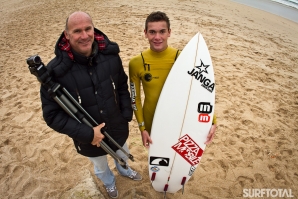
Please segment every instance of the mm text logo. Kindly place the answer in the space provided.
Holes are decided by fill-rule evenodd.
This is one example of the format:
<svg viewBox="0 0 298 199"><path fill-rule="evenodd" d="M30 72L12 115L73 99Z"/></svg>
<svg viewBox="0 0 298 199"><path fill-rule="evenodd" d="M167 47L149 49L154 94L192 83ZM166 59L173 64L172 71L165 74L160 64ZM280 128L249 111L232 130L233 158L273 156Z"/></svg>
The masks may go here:
<svg viewBox="0 0 298 199"><path fill-rule="evenodd" d="M198 120L199 122L208 123L210 120L210 118L209 114L212 113L213 107L209 102L200 102L198 105L198 110L197 110L200 114L199 113Z"/></svg>

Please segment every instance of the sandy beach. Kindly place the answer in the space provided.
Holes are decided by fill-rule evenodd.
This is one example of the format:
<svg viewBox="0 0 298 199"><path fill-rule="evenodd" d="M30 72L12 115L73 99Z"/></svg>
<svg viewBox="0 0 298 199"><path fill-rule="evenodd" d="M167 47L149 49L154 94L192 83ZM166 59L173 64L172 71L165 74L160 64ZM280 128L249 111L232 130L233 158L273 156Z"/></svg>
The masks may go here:
<svg viewBox="0 0 298 199"><path fill-rule="evenodd" d="M150 12L159 10L167 13L171 20L172 33L168 44L182 50L188 41L198 32L202 33L209 48L215 70L216 86L216 99L215 110L218 120L217 132L212 144L208 145L201 162L190 181L186 184L183 196L181 190L174 194L166 194L167 199L226 199L243 198L243 189L284 189L291 190L294 198L298 198L298 62L298 24L285 18L227 0L146 0L138 2L133 0L89 1L0 0L1 5L0 60L0 131L0 199L39 199L43 198L60 199L103 199L108 198L102 183L94 174L92 164L87 158L77 154L71 139L50 129L43 120L39 92L40 83L29 71L25 60L30 56L38 54L46 65L54 56L54 46L65 25L66 17L74 11L80 10L88 12L92 16L95 27L107 34L109 38L119 44L124 68L128 75L128 63L131 57L148 48L148 43L143 33L145 19ZM154 191L149 180L147 160L148 152L142 145L137 123L135 117L130 124L129 148L135 158L135 162L129 162L131 166L142 174L143 180L139 182L133 181L119 175L110 156L109 162L115 175L120 199L155 199L164 198L164 194Z"/></svg>

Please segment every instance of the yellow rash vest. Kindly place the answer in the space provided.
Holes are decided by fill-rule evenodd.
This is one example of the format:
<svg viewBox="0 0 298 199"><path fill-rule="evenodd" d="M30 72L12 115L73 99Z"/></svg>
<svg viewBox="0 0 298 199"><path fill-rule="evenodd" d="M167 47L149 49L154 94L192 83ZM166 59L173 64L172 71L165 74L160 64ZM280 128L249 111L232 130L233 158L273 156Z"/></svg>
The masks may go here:
<svg viewBox="0 0 298 199"><path fill-rule="evenodd" d="M171 47L167 47L167 49L161 52L155 52L150 49L145 50L140 54L132 58L129 63L129 73L131 94L132 106L135 115L139 125L139 129L142 131L146 129L150 134L154 114L158 99L166 79L177 57L180 53L180 51L176 49ZM141 90L141 84L142 84L145 96L143 105L142 107ZM214 115L213 123L216 123L216 118Z"/></svg>

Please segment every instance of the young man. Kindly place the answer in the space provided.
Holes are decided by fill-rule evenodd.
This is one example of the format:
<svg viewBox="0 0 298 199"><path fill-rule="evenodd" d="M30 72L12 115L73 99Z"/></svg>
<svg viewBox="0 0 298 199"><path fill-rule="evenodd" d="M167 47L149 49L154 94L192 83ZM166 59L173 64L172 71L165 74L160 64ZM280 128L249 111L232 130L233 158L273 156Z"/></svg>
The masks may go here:
<svg viewBox="0 0 298 199"><path fill-rule="evenodd" d="M94 27L91 17L87 13L81 12L74 12L67 18L65 29L58 40L55 49L56 57L48 64L47 68L53 80L66 88L69 92L82 106L99 125L93 128L85 124L80 123L68 115L52 98L43 85L41 88L41 96L43 116L48 126L59 132L67 135L72 138L78 153L89 158L93 163L96 176L103 182L110 197L114 198L118 198L118 193L115 183L115 177L108 165L106 153L99 145L103 139L125 162L128 158L122 152L101 134L101 129L104 128L113 139L128 152L128 148L126 142L129 132L128 123L132 118L131 101L127 83L128 78L124 71L121 60L119 56L119 46L115 43L110 41L106 35ZM134 180L142 180L142 176L130 168L124 169L119 163L115 161L116 167L120 174Z"/></svg>
<svg viewBox="0 0 298 199"><path fill-rule="evenodd" d="M171 34L170 23L169 19L165 13L158 11L150 14L147 18L145 24L145 31L144 29L145 36L148 40L150 48L144 51L139 55L132 58L129 63L129 71L132 105L141 133L143 144L147 149L152 141L150 137L151 128L154 114L158 99L164 83L176 59L180 54L179 50L168 46L167 41ZM211 128L206 141L205 144L210 144L215 134L216 126L216 118L214 115L213 124ZM141 101L141 83L142 83L145 96L143 107Z"/></svg>

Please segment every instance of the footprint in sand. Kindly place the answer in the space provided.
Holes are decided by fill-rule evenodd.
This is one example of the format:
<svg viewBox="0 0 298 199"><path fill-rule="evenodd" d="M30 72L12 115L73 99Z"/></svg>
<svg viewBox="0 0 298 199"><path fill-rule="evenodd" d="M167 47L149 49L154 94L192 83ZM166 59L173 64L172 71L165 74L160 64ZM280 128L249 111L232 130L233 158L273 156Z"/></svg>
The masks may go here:
<svg viewBox="0 0 298 199"><path fill-rule="evenodd" d="M239 176L237 179L238 182L239 180L239 184L243 187L247 186L247 185L252 183L255 181L251 178L243 176Z"/></svg>
<svg viewBox="0 0 298 199"><path fill-rule="evenodd" d="M258 155L260 153L260 149L256 148L258 149L253 150L251 154L254 155Z"/></svg>
<svg viewBox="0 0 298 199"><path fill-rule="evenodd" d="M54 159L53 157L51 153L50 154L47 150L43 150L42 149L41 154L45 162L45 164L48 164L50 168L51 167L55 167L56 161L55 157Z"/></svg>
<svg viewBox="0 0 298 199"><path fill-rule="evenodd" d="M236 134L237 135L248 135L249 133L249 131L245 129L236 128L235 130ZM239 138L240 136L237 137Z"/></svg>
<svg viewBox="0 0 298 199"><path fill-rule="evenodd" d="M243 147L239 147L239 149L238 149L240 153L243 153L244 152L244 148Z"/></svg>
<svg viewBox="0 0 298 199"><path fill-rule="evenodd" d="M254 112L252 113L258 117L263 118L264 118L264 111L262 110L263 109L255 105L251 105L251 111Z"/></svg>
<svg viewBox="0 0 298 199"><path fill-rule="evenodd" d="M250 128L255 127L255 125L253 121L249 120L242 120L241 123L245 126L249 127Z"/></svg>
<svg viewBox="0 0 298 199"><path fill-rule="evenodd" d="M265 182L263 176L261 174L257 173L255 174L254 175L254 176L257 182L264 183Z"/></svg>
<svg viewBox="0 0 298 199"><path fill-rule="evenodd" d="M19 149L15 147L14 147L11 149L10 150L11 157L17 158L16 159L17 161L21 161L22 159L21 153Z"/></svg>
<svg viewBox="0 0 298 199"><path fill-rule="evenodd" d="M35 190L39 188L39 181L37 179L31 178L31 179L24 182L23 187L24 193L25 191L24 195L28 196Z"/></svg>
<svg viewBox="0 0 298 199"><path fill-rule="evenodd" d="M288 155L292 155L293 153L294 152L290 149L285 149L287 150L281 150L280 153L282 156Z"/></svg>

